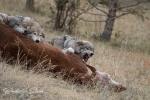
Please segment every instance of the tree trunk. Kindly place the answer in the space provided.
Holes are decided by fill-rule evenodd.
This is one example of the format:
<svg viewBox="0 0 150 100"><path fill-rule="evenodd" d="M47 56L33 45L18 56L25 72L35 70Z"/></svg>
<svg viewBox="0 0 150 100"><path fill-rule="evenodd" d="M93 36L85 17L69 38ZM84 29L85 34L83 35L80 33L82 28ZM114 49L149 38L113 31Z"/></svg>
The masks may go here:
<svg viewBox="0 0 150 100"><path fill-rule="evenodd" d="M74 32L76 24L76 21L74 17L78 6L79 6L79 0L55 0L56 8L56 12L57 10L55 18L54 29L60 31L64 31L68 33L69 34L75 33Z"/></svg>
<svg viewBox="0 0 150 100"><path fill-rule="evenodd" d="M32 11L34 11L35 7L34 9L34 0L26 0L26 9Z"/></svg>
<svg viewBox="0 0 150 100"><path fill-rule="evenodd" d="M56 8L57 12L56 13L55 22L54 29L57 30L62 30L63 28L62 24L65 14L66 6L68 2L68 0L55 0Z"/></svg>
<svg viewBox="0 0 150 100"><path fill-rule="evenodd" d="M105 25L104 30L101 35L100 38L103 40L109 41L111 38L112 33L115 21L116 17L117 8L118 4L118 0L109 0L108 5L109 10L108 13Z"/></svg>

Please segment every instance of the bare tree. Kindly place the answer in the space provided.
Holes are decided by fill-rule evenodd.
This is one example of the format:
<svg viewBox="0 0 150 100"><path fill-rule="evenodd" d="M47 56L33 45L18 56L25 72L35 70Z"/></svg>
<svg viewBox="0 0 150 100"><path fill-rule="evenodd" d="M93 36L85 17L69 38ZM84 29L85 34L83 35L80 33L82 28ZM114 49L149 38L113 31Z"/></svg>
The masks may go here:
<svg viewBox="0 0 150 100"><path fill-rule="evenodd" d="M26 0L26 9L32 11L36 10L35 9L34 4L34 0Z"/></svg>
<svg viewBox="0 0 150 100"><path fill-rule="evenodd" d="M133 14L137 15L141 17L143 17L143 14L138 13L138 11L142 10L146 10L141 7L141 8L139 7L138 9L138 6L144 3L146 3L149 1L147 0L132 0L134 2L131 2L131 0L126 1L123 2L127 3L125 5L121 2L118 0L96 0L92 1L94 0L88 0L89 3L96 9L102 13L103 13L104 16L106 16L106 20L105 21L103 20L98 22L105 22L104 30L103 31L101 35L100 33L100 38L104 40L109 41L111 38L112 33L114 25L116 18L119 18L125 15L129 14ZM107 11L103 9L102 9L101 5L105 5L108 9L108 11ZM97 2L95 3L94 1L95 1ZM116 13L119 12L121 13Z"/></svg>
<svg viewBox="0 0 150 100"><path fill-rule="evenodd" d="M85 9L80 8L80 0L55 0L56 11L52 8L54 7L50 7L50 8L52 12L52 14L53 12L55 16L54 17L54 28L55 30L64 31L68 33L69 34L74 34L75 32L76 27L77 23L77 21L81 18L79 18L80 16L88 11L94 7L90 7L86 5L84 6L86 7L82 7Z"/></svg>
<svg viewBox="0 0 150 100"><path fill-rule="evenodd" d="M76 11L79 5L79 0L55 0L56 10L55 22L54 29L56 30L65 31L70 34L74 33L75 25L76 27L76 22L75 17Z"/></svg>
<svg viewBox="0 0 150 100"><path fill-rule="evenodd" d="M116 15L118 4L118 0L109 0L108 3L108 10L109 8L108 12L107 17L105 24L104 30L102 34L101 33L101 38L106 40L110 40L111 35L113 30L113 28L115 21Z"/></svg>

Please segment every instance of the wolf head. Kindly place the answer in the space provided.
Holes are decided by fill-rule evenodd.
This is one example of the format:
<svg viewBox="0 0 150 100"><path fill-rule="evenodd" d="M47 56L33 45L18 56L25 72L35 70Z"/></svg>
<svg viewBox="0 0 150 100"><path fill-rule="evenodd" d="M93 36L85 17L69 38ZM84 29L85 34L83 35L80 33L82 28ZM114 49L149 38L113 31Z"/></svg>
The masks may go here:
<svg viewBox="0 0 150 100"><path fill-rule="evenodd" d="M93 56L94 54L94 48L93 44L88 41L76 41L75 46L76 44L75 49L75 53L80 55L82 59L85 59L83 60L87 62L89 58Z"/></svg>

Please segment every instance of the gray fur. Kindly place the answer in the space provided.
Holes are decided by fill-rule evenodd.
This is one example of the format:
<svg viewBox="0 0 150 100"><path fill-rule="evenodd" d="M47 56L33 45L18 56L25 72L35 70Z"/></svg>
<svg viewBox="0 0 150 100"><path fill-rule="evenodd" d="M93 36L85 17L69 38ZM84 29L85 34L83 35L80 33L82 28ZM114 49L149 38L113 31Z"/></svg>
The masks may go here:
<svg viewBox="0 0 150 100"><path fill-rule="evenodd" d="M73 51L69 48L72 48L73 49L75 54L79 55L84 61L86 61L91 57L93 56L94 52L94 48L93 44L88 41L81 40L77 40L77 39L68 35L64 35L66 36L57 37L52 39L51 44L66 51L71 51L69 50Z"/></svg>
<svg viewBox="0 0 150 100"><path fill-rule="evenodd" d="M6 24L12 28L16 31L26 36L36 42L40 42L40 41L44 40L45 36L43 33L43 29L42 28L39 24L39 23L34 20L34 19L30 17L16 16L8 16L8 15L4 13L0 13L0 22L4 23L5 24Z"/></svg>

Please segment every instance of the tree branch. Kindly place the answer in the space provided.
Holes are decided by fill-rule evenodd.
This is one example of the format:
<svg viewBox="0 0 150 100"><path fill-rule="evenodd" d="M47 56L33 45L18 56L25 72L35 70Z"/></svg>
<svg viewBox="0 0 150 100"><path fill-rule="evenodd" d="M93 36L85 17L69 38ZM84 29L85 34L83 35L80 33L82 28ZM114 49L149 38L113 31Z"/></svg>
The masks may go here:
<svg viewBox="0 0 150 100"><path fill-rule="evenodd" d="M149 1L138 1L134 4L133 4L122 7L117 8L117 10L120 10L133 7L140 5L140 4L148 2Z"/></svg>
<svg viewBox="0 0 150 100"><path fill-rule="evenodd" d="M92 7L89 6L89 7L85 9L80 9L83 11L81 12L77 12L77 15L73 17L79 18L78 17L92 9L94 8Z"/></svg>
<svg viewBox="0 0 150 100"><path fill-rule="evenodd" d="M87 14L99 16L107 16L103 14L94 13L90 12L87 12Z"/></svg>
<svg viewBox="0 0 150 100"><path fill-rule="evenodd" d="M107 15L108 13L105 11L99 8L94 5L89 1L88 3L90 4L96 9Z"/></svg>
<svg viewBox="0 0 150 100"><path fill-rule="evenodd" d="M95 22L93 23L100 22L105 22L107 20L98 20L100 21L96 20L89 20L82 18L78 18L78 19L83 21L86 22Z"/></svg>
<svg viewBox="0 0 150 100"><path fill-rule="evenodd" d="M130 12L125 12L121 14L116 16L115 18L119 18L125 15L130 14L132 13Z"/></svg>

